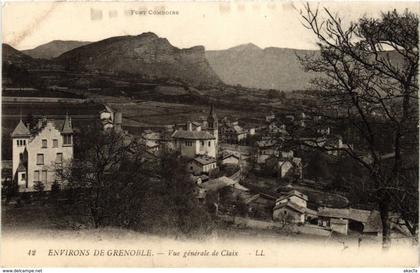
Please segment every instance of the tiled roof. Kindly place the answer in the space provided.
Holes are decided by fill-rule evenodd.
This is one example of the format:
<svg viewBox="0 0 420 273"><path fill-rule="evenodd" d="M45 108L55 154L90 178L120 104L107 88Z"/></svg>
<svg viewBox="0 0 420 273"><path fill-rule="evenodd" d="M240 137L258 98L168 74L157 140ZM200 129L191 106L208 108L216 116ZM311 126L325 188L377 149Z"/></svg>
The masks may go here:
<svg viewBox="0 0 420 273"><path fill-rule="evenodd" d="M293 164L288 160L280 160L279 159L278 164L280 167L287 166L284 164L289 163L288 165L290 166Z"/></svg>
<svg viewBox="0 0 420 273"><path fill-rule="evenodd" d="M172 136L174 138L182 139L199 140L206 140L215 139L215 137L209 133L205 131L190 131L182 130L178 130L174 132Z"/></svg>
<svg viewBox="0 0 420 273"><path fill-rule="evenodd" d="M353 208L349 209L349 218L356 221L364 223L367 223L369 218L371 214L371 211L368 210L352 209Z"/></svg>
<svg viewBox="0 0 420 273"><path fill-rule="evenodd" d="M240 159L240 155L237 154L237 153L225 151L222 154L222 159L225 159L229 157L233 157L232 156L238 159Z"/></svg>
<svg viewBox="0 0 420 273"><path fill-rule="evenodd" d="M216 162L216 159L212 157L204 156L198 156L193 159L193 160L201 164L201 165L205 165L210 164Z"/></svg>
<svg viewBox="0 0 420 273"><path fill-rule="evenodd" d="M258 194L256 194L248 198L243 202L246 204L248 204L260 197L260 195Z"/></svg>
<svg viewBox="0 0 420 273"><path fill-rule="evenodd" d="M67 115L66 118L64 122L64 124L61 131L62 131L63 134L72 134L73 132L72 126L71 123L71 117L70 119Z"/></svg>
<svg viewBox="0 0 420 273"><path fill-rule="evenodd" d="M276 210L287 206L288 207L300 213L305 213L305 208L296 204L292 202L284 202L286 203L281 203L275 206L273 210Z"/></svg>
<svg viewBox="0 0 420 273"><path fill-rule="evenodd" d="M150 130L145 131L142 135L142 138L148 140L160 140L162 138L162 134L158 132L154 132Z"/></svg>
<svg viewBox="0 0 420 273"><path fill-rule="evenodd" d="M264 164L268 159L272 157L271 155L260 155L259 157L258 155L257 162L259 164Z"/></svg>
<svg viewBox="0 0 420 273"><path fill-rule="evenodd" d="M25 172L26 171L26 167L20 160L17 170L17 172Z"/></svg>
<svg viewBox="0 0 420 273"><path fill-rule="evenodd" d="M306 201L308 201L308 197L304 194L296 190L293 190L289 191L286 195L282 196L281 197L277 199L277 201L281 200L286 199L292 196L296 196Z"/></svg>
<svg viewBox="0 0 420 273"><path fill-rule="evenodd" d="M36 134L35 135L42 131L48 123L52 123L52 124L54 127L56 129L62 133L63 133L64 125L65 125L65 120L52 119L48 119L45 124L43 124L41 128L33 128L32 133L32 134ZM70 128L71 130L70 132L69 128L66 128L66 130L64 133L74 133L77 129Z"/></svg>
<svg viewBox="0 0 420 273"><path fill-rule="evenodd" d="M302 161L302 159L298 157L294 157L292 160L294 164L300 164Z"/></svg>
<svg viewBox="0 0 420 273"><path fill-rule="evenodd" d="M324 208L319 208L319 213L318 211L319 216L329 217L334 218L342 218L349 219L360 222L366 224L371 220L373 212L367 210L351 209L353 208L347 209L346 209Z"/></svg>
<svg viewBox="0 0 420 273"><path fill-rule="evenodd" d="M225 176L223 176L206 182L205 182L199 185L200 187L205 189L209 191L216 191L222 189L222 188L234 185L236 182L233 180Z"/></svg>
<svg viewBox="0 0 420 273"><path fill-rule="evenodd" d="M234 183L234 188L242 191L249 191L249 189L245 187L238 183L236 183L235 185Z"/></svg>
<svg viewBox="0 0 420 273"><path fill-rule="evenodd" d="M11 137L29 137L31 135L29 130L24 124L21 119L18 124L14 130L11 135Z"/></svg>
<svg viewBox="0 0 420 273"><path fill-rule="evenodd" d="M236 133L239 134L245 133L245 132L242 127L241 127L238 125L234 125L233 128Z"/></svg>
<svg viewBox="0 0 420 273"><path fill-rule="evenodd" d="M306 214L315 215L317 216L318 214L318 212L314 210L308 208L304 208L305 210L305 212Z"/></svg>
<svg viewBox="0 0 420 273"><path fill-rule="evenodd" d="M318 215L323 217L338 218L344 218L348 219L350 215L349 209L340 209L323 207L318 209Z"/></svg>
<svg viewBox="0 0 420 273"><path fill-rule="evenodd" d="M268 159L272 156L270 155L260 155L257 159L257 163L260 164L264 164L267 160Z"/></svg>
<svg viewBox="0 0 420 273"><path fill-rule="evenodd" d="M276 143L276 141L274 140L260 140L262 141L257 141L257 146L260 148L271 147L275 145Z"/></svg>

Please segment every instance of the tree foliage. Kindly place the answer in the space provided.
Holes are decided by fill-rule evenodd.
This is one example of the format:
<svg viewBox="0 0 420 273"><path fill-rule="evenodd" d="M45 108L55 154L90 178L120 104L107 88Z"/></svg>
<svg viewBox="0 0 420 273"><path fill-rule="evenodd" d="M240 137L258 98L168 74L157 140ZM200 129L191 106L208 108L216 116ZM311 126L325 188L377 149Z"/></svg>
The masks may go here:
<svg viewBox="0 0 420 273"><path fill-rule="evenodd" d="M185 162L176 154L165 154L159 157L155 157L147 153L137 140L130 135L113 131L104 132L97 126L85 130L79 137L77 150L77 159L61 172L65 186L64 191L67 201L61 208L76 221L95 228L114 226L137 230L163 233L190 234L210 230L212 226L211 220L207 213L200 205L195 197L195 186L186 170Z"/></svg>
<svg viewBox="0 0 420 273"><path fill-rule="evenodd" d="M369 198L377 203L381 214L383 229L383 242L385 247L390 243L389 215L391 211L398 212L411 232L415 235L418 224L418 165L414 159L418 157L418 93L418 17L410 12L399 13L395 11L383 13L380 18L362 18L355 22L346 23L337 15L332 14L328 9L312 9L308 3L302 12L303 24L317 36L320 56L301 56L301 62L308 71L320 72L320 76L313 81L316 88L323 91L324 109L334 109L339 113L330 118L334 120L347 119L366 143L366 147L348 147L342 150L367 170L370 184L364 186L364 192ZM385 136L378 128L389 127L390 136L385 140L390 146L392 157L385 157L378 144L383 143Z"/></svg>

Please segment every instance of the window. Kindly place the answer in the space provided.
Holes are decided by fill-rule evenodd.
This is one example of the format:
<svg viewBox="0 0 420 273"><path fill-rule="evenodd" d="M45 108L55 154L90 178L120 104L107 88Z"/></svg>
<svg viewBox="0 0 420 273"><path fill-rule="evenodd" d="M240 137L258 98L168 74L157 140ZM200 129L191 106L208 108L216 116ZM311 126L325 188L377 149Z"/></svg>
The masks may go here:
<svg viewBox="0 0 420 273"><path fill-rule="evenodd" d="M70 135L63 135L63 145L71 145L72 143L72 136Z"/></svg>
<svg viewBox="0 0 420 273"><path fill-rule="evenodd" d="M209 141L208 144L209 147L211 147L211 141Z"/></svg>
<svg viewBox="0 0 420 273"><path fill-rule="evenodd" d="M57 153L56 158L56 163L61 164L63 161L63 154L61 153Z"/></svg>
<svg viewBox="0 0 420 273"><path fill-rule="evenodd" d="M47 181L47 170L42 170L42 180L41 180L45 185Z"/></svg>
<svg viewBox="0 0 420 273"><path fill-rule="evenodd" d="M187 146L192 146L192 141L186 141L185 144Z"/></svg>
<svg viewBox="0 0 420 273"><path fill-rule="evenodd" d="M47 140L46 139L42 139L42 148L47 148Z"/></svg>
<svg viewBox="0 0 420 273"><path fill-rule="evenodd" d="M201 145L204 146L204 141L201 141Z"/></svg>
<svg viewBox="0 0 420 273"><path fill-rule="evenodd" d="M38 170L34 171L34 181L40 181L40 175L39 177L40 174Z"/></svg>
<svg viewBox="0 0 420 273"><path fill-rule="evenodd" d="M44 154L37 154L37 165L44 165Z"/></svg>
<svg viewBox="0 0 420 273"><path fill-rule="evenodd" d="M24 144L24 140L17 140L16 142L18 147L25 145Z"/></svg>
<svg viewBox="0 0 420 273"><path fill-rule="evenodd" d="M53 148L57 148L58 146L58 140L57 139L53 139Z"/></svg>
<svg viewBox="0 0 420 273"><path fill-rule="evenodd" d="M21 181L24 181L26 179L26 175L27 174L23 173L21 175Z"/></svg>

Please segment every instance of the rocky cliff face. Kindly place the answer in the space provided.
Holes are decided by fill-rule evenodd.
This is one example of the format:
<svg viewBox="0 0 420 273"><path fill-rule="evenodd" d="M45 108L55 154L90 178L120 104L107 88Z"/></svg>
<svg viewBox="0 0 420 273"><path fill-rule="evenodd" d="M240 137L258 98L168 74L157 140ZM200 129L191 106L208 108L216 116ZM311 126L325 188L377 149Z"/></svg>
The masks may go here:
<svg viewBox="0 0 420 273"><path fill-rule="evenodd" d="M103 72L115 74L123 73L137 75L143 78L153 80L169 79L189 83L193 85L216 85L222 82L214 72L206 60L204 47L198 46L187 49L180 49L171 45L167 39L158 37L155 33L144 33L137 36L128 36L114 37L97 42L92 43L69 51L56 58L55 61L63 65L68 70L74 70L98 72Z"/></svg>

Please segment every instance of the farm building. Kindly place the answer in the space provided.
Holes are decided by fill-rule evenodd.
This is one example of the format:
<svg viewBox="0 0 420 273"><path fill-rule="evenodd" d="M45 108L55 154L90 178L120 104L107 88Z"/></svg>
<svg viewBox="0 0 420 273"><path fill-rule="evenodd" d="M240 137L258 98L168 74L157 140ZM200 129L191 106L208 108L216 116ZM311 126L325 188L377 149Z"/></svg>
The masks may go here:
<svg viewBox="0 0 420 273"><path fill-rule="evenodd" d="M223 152L221 158L221 163L224 164L233 164L238 165L239 163L240 157L241 156L236 153Z"/></svg>
<svg viewBox="0 0 420 273"><path fill-rule="evenodd" d="M216 159L215 158L203 155L199 155L201 156L197 156L188 163L188 170L193 173L199 175L197 174L209 173L209 172L217 167Z"/></svg>

